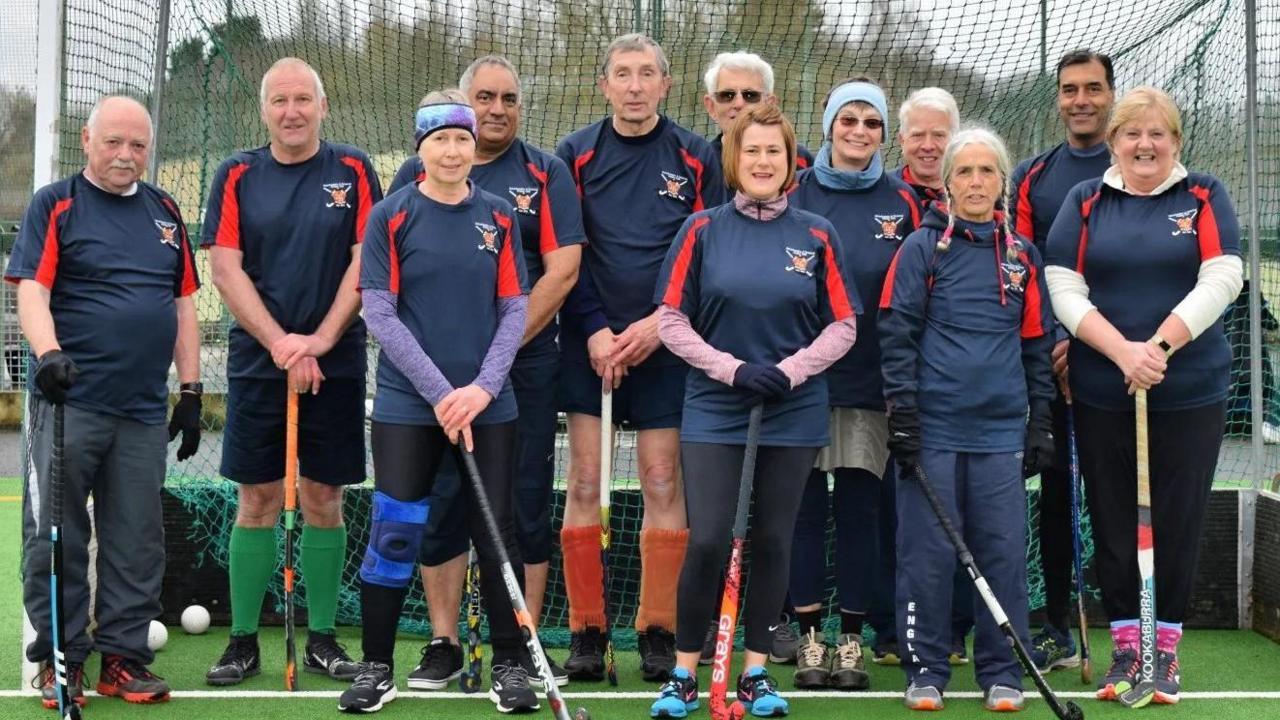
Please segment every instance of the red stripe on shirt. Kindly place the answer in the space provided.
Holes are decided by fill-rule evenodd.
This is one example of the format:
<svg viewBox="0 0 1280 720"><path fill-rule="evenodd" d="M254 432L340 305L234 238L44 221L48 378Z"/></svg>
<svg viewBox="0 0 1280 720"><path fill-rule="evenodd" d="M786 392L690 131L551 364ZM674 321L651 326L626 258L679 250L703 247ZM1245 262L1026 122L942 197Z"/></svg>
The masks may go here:
<svg viewBox="0 0 1280 720"><path fill-rule="evenodd" d="M1043 299L1041 295L1038 280L1038 270L1032 263L1029 256L1026 252L1020 252L1019 259L1027 270L1027 276L1024 297L1023 314L1021 326L1021 338L1026 339L1031 339L1043 336L1045 332L1042 322Z"/></svg>
<svg viewBox="0 0 1280 720"><path fill-rule="evenodd" d="M357 180L357 189L358 193L356 231L354 242L356 244L363 242L366 226L367 218L372 206L370 185L364 163L359 158L349 157L342 157L341 162L354 170Z"/></svg>
<svg viewBox="0 0 1280 720"><path fill-rule="evenodd" d="M1209 201L1210 189L1197 185L1190 188L1190 192L1200 201L1200 209L1197 222L1197 233L1201 258L1201 262L1223 255L1218 225L1212 206Z"/></svg>
<svg viewBox="0 0 1280 720"><path fill-rule="evenodd" d="M1076 272L1083 276L1085 264L1084 263L1088 240L1088 220L1094 206L1101 196L1101 189L1092 195L1083 202L1080 209L1081 219L1081 228L1078 246Z"/></svg>
<svg viewBox="0 0 1280 720"><path fill-rule="evenodd" d="M392 217L388 223L389 269L389 291L399 295L400 281L400 264L396 241L396 234L408 215L406 210L401 210Z"/></svg>
<svg viewBox="0 0 1280 720"><path fill-rule="evenodd" d="M901 246L894 256L888 268L885 280L883 284L879 305L879 309L890 309L892 298L894 282L899 261L902 251Z"/></svg>
<svg viewBox="0 0 1280 720"><path fill-rule="evenodd" d="M55 281L60 251L58 237L59 233L57 224L59 216L64 212L69 209L72 203L72 198L65 198L59 200L50 212L43 246L34 279L42 285L51 290Z"/></svg>
<svg viewBox="0 0 1280 720"><path fill-rule="evenodd" d="M702 191L704 167L702 163L684 148L680 148L680 153L685 164L693 173L694 177L694 191L695 195L692 208L694 212L702 211L705 207L702 195Z"/></svg>
<svg viewBox="0 0 1280 720"><path fill-rule="evenodd" d="M584 183L582 177L582 169L594 156L595 150L593 149L585 152L575 158L573 165L573 171L575 184L578 192L579 198L582 199L584 195Z"/></svg>
<svg viewBox="0 0 1280 720"><path fill-rule="evenodd" d="M1015 231L1021 236L1029 239L1034 237L1033 216L1030 201L1031 184L1033 179L1044 167L1045 163L1042 161L1029 169L1018 188L1018 208L1015 220Z"/></svg>
<svg viewBox="0 0 1280 720"><path fill-rule="evenodd" d="M674 263L667 287L663 297L663 303L676 309L680 309L682 301L682 295L694 248L697 241L697 233L700 228L709 223L710 219L706 216L695 219L687 234Z"/></svg>
<svg viewBox="0 0 1280 720"><path fill-rule="evenodd" d="M841 321L854 315L851 307L843 280L839 272L834 252L826 232L817 228L809 228L810 233L821 241L824 247L825 284L829 302L832 308L835 321Z"/></svg>
<svg viewBox="0 0 1280 720"><path fill-rule="evenodd" d="M913 228L919 228L920 224L920 220L918 202L913 196L910 191L903 189L899 189L899 194L909 207L913 225Z"/></svg>
<svg viewBox="0 0 1280 720"><path fill-rule="evenodd" d="M168 198L162 198L161 202L167 208L178 225L181 237L180 252L183 260L183 271L179 294L180 297L186 297L197 291L199 286L196 281L187 229L176 204Z"/></svg>
<svg viewBox="0 0 1280 720"><path fill-rule="evenodd" d="M552 213L552 208L549 195L549 173L541 172L534 163L530 162L527 167L531 175L539 182L541 199L539 211L540 215L539 226L539 253L545 255L559 248Z"/></svg>
<svg viewBox="0 0 1280 720"><path fill-rule="evenodd" d="M240 235L238 197L236 189L241 176L249 169L249 165L241 163L229 169L223 188L223 196L216 228L215 245L237 250L241 250Z"/></svg>
<svg viewBox="0 0 1280 720"><path fill-rule="evenodd" d="M512 218L494 209L493 214L495 221L505 232L505 238L499 253L497 287L497 297L502 298L514 297L522 294L512 246Z"/></svg>

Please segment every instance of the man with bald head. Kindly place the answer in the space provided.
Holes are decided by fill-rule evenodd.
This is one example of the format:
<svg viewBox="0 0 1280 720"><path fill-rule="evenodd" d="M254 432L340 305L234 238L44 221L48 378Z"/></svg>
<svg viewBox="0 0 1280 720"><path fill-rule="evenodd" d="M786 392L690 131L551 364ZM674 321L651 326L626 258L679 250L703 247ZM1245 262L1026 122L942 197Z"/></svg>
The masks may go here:
<svg viewBox="0 0 1280 720"><path fill-rule="evenodd" d="M220 165L212 184L202 231L202 245L210 248L213 280L235 321L229 332L227 415L220 473L238 484L238 511L229 547L232 620L230 644L205 677L209 685L233 685L260 672L257 631L264 595L277 564L275 528L284 500L286 393L299 393L299 502L304 519L299 566L306 583L309 634L302 668L341 680L352 680L359 669L336 641L335 624L338 592L345 560L346 533L342 515L342 487L364 480L365 327L359 318L359 246L369 211L382 196L379 182L367 155L355 147L323 141L319 134L329 106L320 77L305 61L283 57L264 73L260 91L260 113L270 139L268 145L234 154Z"/></svg>
<svg viewBox="0 0 1280 720"><path fill-rule="evenodd" d="M150 620L159 614L164 545L160 494L165 474L167 442L182 433L177 459L189 459L198 448L200 427L199 338L193 294L198 288L192 245L176 203L168 193L140 179L151 148L153 130L148 111L134 99L109 95L96 103L80 136L87 163L79 173L39 189L28 209L4 279L17 284L19 320L34 359L29 387L31 476L26 479L23 514L24 605L38 635L26 649L27 659L45 665L40 679L44 707L58 707L52 668L49 519L55 405L63 412L62 515L63 560L60 577L69 698L83 706L83 664L92 649L103 654L98 693L140 703L167 701L170 687L146 667L155 658L147 643ZM89 636L88 542L91 528L85 501L93 494L98 544L95 633ZM181 395L166 429L170 362L176 363Z"/></svg>

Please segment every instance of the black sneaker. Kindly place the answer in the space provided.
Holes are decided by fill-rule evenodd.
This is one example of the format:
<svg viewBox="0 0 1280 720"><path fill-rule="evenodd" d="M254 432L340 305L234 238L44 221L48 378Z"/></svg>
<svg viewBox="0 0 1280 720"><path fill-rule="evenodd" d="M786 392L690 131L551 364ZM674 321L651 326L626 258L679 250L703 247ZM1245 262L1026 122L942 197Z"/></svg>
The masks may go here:
<svg viewBox="0 0 1280 720"><path fill-rule="evenodd" d="M249 635L232 635L228 645L220 659L206 674L206 683L215 686L228 686L238 684L247 678L260 674L260 654L256 633Z"/></svg>
<svg viewBox="0 0 1280 720"><path fill-rule="evenodd" d="M332 679L351 682L360 671L360 665L350 658L343 645L337 643L335 634L316 632L310 632L305 650L303 665L305 672L326 674Z"/></svg>
<svg viewBox="0 0 1280 720"><path fill-rule="evenodd" d="M376 712L396 698L397 693L391 667L385 663L369 662L357 664L359 669L351 686L341 694L338 704L338 710L348 713L369 713Z"/></svg>
<svg viewBox="0 0 1280 720"><path fill-rule="evenodd" d="M660 627L652 625L645 631L637 634L638 651L641 658L641 669L643 680L651 682L666 682L675 666L675 638L674 634Z"/></svg>
<svg viewBox="0 0 1280 720"><path fill-rule="evenodd" d="M148 667L133 659L114 654L103 654L100 676L96 689L99 695L111 697L119 697L127 702L143 704L165 702L169 700L170 688L163 678L154 674Z"/></svg>
<svg viewBox="0 0 1280 720"><path fill-rule="evenodd" d="M537 711L540 707L537 698L529 683L529 674L520 663L509 661L497 661L491 669L491 685L489 696L496 706L499 712L508 713L521 713Z"/></svg>
<svg viewBox="0 0 1280 720"><path fill-rule="evenodd" d="M1180 681L1180 669L1177 654L1164 651L1158 651L1155 684L1154 702L1160 704L1175 704L1179 703Z"/></svg>
<svg viewBox="0 0 1280 720"><path fill-rule="evenodd" d="M521 663L529 677L529 681L532 685L543 686L542 679L534 666L534 662L530 653L524 650L521 654ZM569 675L567 671L556 663L552 657L546 653L544 645L544 655L550 668L551 674L557 686L565 686L569 681Z"/></svg>
<svg viewBox="0 0 1280 720"><path fill-rule="evenodd" d="M1119 700L1119 696L1137 685L1140 669L1140 662L1137 649L1132 647L1123 647L1113 650L1112 657L1112 663L1106 674L1099 684L1096 694L1097 699L1102 700L1115 701Z"/></svg>
<svg viewBox="0 0 1280 720"><path fill-rule="evenodd" d="M447 637L437 637L421 649L421 662L408 674L407 685L410 689L438 690L446 688L450 682L461 675L463 668L463 651L461 647L452 643Z"/></svg>
<svg viewBox="0 0 1280 720"><path fill-rule="evenodd" d="M716 649L716 641L719 627L718 621L714 620L710 624L709 628L705 637L699 660L699 665L711 665L714 661Z"/></svg>
<svg viewBox="0 0 1280 720"><path fill-rule="evenodd" d="M587 627L581 632L571 634L570 654L564 666L570 680L599 681L604 679L605 671L604 662L605 638L600 629L595 627Z"/></svg>
<svg viewBox="0 0 1280 720"><path fill-rule="evenodd" d="M43 706L47 709L58 709L58 697L55 682L55 674L53 665L47 662L40 665L41 669L32 682L33 687L40 690ZM82 663L69 662L67 666L67 684L68 696L71 701L83 707L87 701L83 691L84 680Z"/></svg>
<svg viewBox="0 0 1280 720"><path fill-rule="evenodd" d="M895 641L882 644L877 644L873 649L873 662L879 665L896 666L901 664L899 644Z"/></svg>

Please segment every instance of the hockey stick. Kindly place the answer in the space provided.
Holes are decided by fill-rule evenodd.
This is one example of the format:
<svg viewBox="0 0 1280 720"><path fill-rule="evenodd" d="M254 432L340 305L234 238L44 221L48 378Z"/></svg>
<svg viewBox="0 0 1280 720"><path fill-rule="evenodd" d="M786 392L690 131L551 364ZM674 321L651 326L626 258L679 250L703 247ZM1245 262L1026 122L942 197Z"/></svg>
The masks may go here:
<svg viewBox="0 0 1280 720"><path fill-rule="evenodd" d="M78 720L81 716L79 705L70 699L67 664L65 652L65 628L64 605L60 577L63 567L62 510L65 475L64 456L64 404L54 404L53 437L51 457L52 464L50 480L50 523L49 536L51 543L50 595L54 674L59 716L67 720Z"/></svg>
<svg viewBox="0 0 1280 720"><path fill-rule="evenodd" d="M459 450L472 484L478 508L499 561L503 581L514 610L516 620L522 631L525 643L531 655L538 674L543 680L544 693L557 720L569 720L570 717L559 689L551 672L549 664L513 569L484 487L473 453L460 444Z"/></svg>
<svg viewBox="0 0 1280 720"><path fill-rule="evenodd" d="M477 553L473 545L469 552L466 580L467 613L466 654L468 665L459 678L459 685L462 692L473 693L479 691L482 666L482 653L480 633L481 606L479 568Z"/></svg>
<svg viewBox="0 0 1280 720"><path fill-rule="evenodd" d="M763 409L762 402L755 402L750 412L734 521L730 559L725 576L718 624L710 690L710 709L712 720L727 720L730 716L729 707L725 704L731 665L731 658L738 611L742 564L750 501L752 493Z"/></svg>
<svg viewBox="0 0 1280 720"><path fill-rule="evenodd" d="M606 380L602 383L601 398L600 468L599 479L600 535L605 651L605 668L610 686L617 686L616 657L612 640L611 619L609 611L609 553L611 541L611 485L613 470L613 454L614 428L612 418L612 389Z"/></svg>
<svg viewBox="0 0 1280 720"><path fill-rule="evenodd" d="M966 544L956 528L921 465L917 463L915 469L921 488L934 513L953 546L960 562L968 574L994 620L1012 647L1025 672L1031 676L1039 692L1059 720L1083 720L1084 714L1080 707L1072 701L1063 704L1048 685L1042 674L1034 664L986 580L978 568Z"/></svg>
<svg viewBox="0 0 1280 720"><path fill-rule="evenodd" d="M1069 456L1070 488L1070 502L1072 518L1073 553L1073 570L1075 578L1081 663L1081 681L1086 684L1092 684L1092 668L1087 634L1088 624L1085 603L1085 585L1083 573L1081 528L1082 492L1077 443L1074 422L1072 402L1068 399L1066 405Z"/></svg>
<svg viewBox="0 0 1280 720"><path fill-rule="evenodd" d="M1141 707L1151 702L1155 693L1156 626L1155 611L1154 549L1152 525L1146 390L1140 388L1135 391L1136 466L1137 486L1137 544L1140 581L1139 596L1139 675L1135 686L1116 690L1119 701L1129 707Z"/></svg>
<svg viewBox="0 0 1280 720"><path fill-rule="evenodd" d="M296 525L298 466L297 448L298 440L298 393L286 386L287 397L285 474L284 481L284 565L283 569L284 621L286 648L285 673L285 689L295 691L299 689L296 656L294 601L294 581L295 575L294 548Z"/></svg>

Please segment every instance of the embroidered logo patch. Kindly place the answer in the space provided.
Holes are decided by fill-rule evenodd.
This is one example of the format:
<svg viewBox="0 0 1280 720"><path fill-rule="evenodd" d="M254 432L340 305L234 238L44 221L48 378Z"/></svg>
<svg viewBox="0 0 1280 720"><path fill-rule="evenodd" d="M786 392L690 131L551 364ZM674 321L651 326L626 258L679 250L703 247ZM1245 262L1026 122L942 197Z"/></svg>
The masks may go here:
<svg viewBox="0 0 1280 720"><path fill-rule="evenodd" d="M1199 210L1194 208L1193 209L1172 214L1166 216L1175 224L1175 228L1171 233L1172 236L1183 235L1197 235L1194 222Z"/></svg>
<svg viewBox="0 0 1280 720"><path fill-rule="evenodd" d="M177 231L177 224L173 222L159 220L154 218L153 220L160 234L160 241L176 250L179 249L176 237Z"/></svg>
<svg viewBox="0 0 1280 720"><path fill-rule="evenodd" d="M478 222L474 224L480 234L483 242L477 246L477 249L486 251L495 254L498 252L498 227L491 225Z"/></svg>
<svg viewBox="0 0 1280 720"><path fill-rule="evenodd" d="M518 187L509 187L509 193L513 198L515 202L515 210L520 213L530 215L536 215L537 213L533 206L533 200L539 192L538 188Z"/></svg>
<svg viewBox="0 0 1280 720"><path fill-rule="evenodd" d="M874 215L873 217L878 224L880 229L879 233L875 235L876 239L896 240L901 238L898 234L898 227L903 218L903 214L895 214L891 215Z"/></svg>
<svg viewBox="0 0 1280 720"><path fill-rule="evenodd" d="M1021 262L1002 262L1001 265L1004 277L1004 287L1006 291L1021 292L1024 290L1024 284L1026 276L1026 268Z"/></svg>
<svg viewBox="0 0 1280 720"><path fill-rule="evenodd" d="M349 208L348 197L351 187L351 183L347 182L338 182L336 183L327 183L323 185L323 189L329 195L329 201L324 205L328 208Z"/></svg>
<svg viewBox="0 0 1280 720"><path fill-rule="evenodd" d="M661 171L661 176L664 182L663 189L659 190L658 195L667 197L686 202L686 198L681 194L682 189L688 182L688 178L672 173Z"/></svg>
<svg viewBox="0 0 1280 720"><path fill-rule="evenodd" d="M789 262L785 269L789 272L797 272L809 277L814 275L811 265L816 254L814 251L798 250L786 246L785 250L789 258Z"/></svg>

